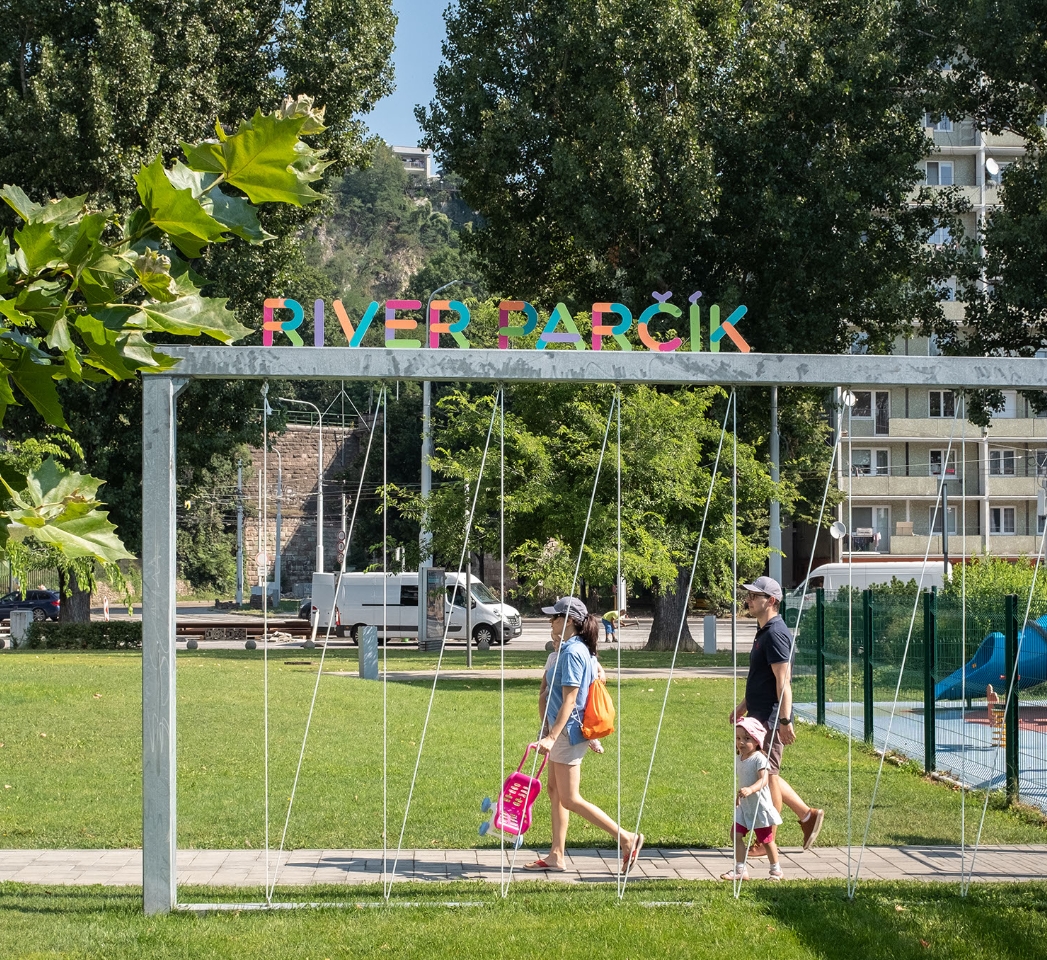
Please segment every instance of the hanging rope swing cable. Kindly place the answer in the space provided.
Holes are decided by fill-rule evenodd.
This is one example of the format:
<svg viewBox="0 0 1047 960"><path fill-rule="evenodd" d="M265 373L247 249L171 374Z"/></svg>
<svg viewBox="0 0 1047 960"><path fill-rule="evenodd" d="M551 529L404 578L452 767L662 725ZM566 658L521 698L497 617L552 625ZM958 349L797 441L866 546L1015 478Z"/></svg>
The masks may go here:
<svg viewBox="0 0 1047 960"><path fill-rule="evenodd" d="M1047 547L1047 523L1041 535L1021 628L1018 631L1014 663L1014 667L1009 678L1003 702L1007 711L1014 710L1016 719L1020 718L1017 703L1011 708L1011 697L1017 698L1019 674L1017 666L1021 661L1022 648L1028 628L1031 609L1042 558ZM962 891L965 896L971 881L984 827L990 795L999 772L1000 749L995 749L994 754L993 767L986 781L986 791L977 833L971 856L971 865L962 887ZM967 665L965 662L962 669L966 672ZM1005 767L1004 779L1006 782L1007 772Z"/></svg>
<svg viewBox="0 0 1047 960"><path fill-rule="evenodd" d="M849 872L847 893L849 898L854 899L863 858L867 844L880 783L888 752L890 739L897 710L907 660L924 580L928 564L931 541L929 533L923 561L923 565L900 663L897 683L878 765L858 859L852 880ZM953 422L943 464L930 526L932 531L939 515L943 489L948 471L948 465L954 442L960 408L958 404L954 408ZM943 517L943 524L947 523L947 518ZM849 729L849 736L853 736L853 731Z"/></svg>
<svg viewBox="0 0 1047 960"><path fill-rule="evenodd" d="M384 899L388 902L395 877L406 829L432 711L451 618L446 618L445 625L432 686L420 737L419 744L392 869L387 879L383 875ZM476 480L471 507L468 516L452 599L452 608L460 586L465 557L467 552L482 480L499 407L499 399L503 392L499 389L494 399L484 448ZM422 584L419 584L419 602L422 597ZM471 644L471 638L467 637L466 642Z"/></svg>
<svg viewBox="0 0 1047 960"><path fill-rule="evenodd" d="M668 698L683 631L686 622L687 606L685 601L682 612L666 684L666 689L657 723L652 751L641 797L634 832L639 833L667 705ZM688 581L685 597L689 597L692 589L710 507L719 470L719 466L728 419L736 399L736 392L732 389L728 400L714 462L694 556ZM619 900L624 896L626 884L624 881L619 888Z"/></svg>
<svg viewBox="0 0 1047 960"><path fill-rule="evenodd" d="M280 867L279 855L283 851L302 769L327 651L332 629L336 619L337 604L358 510L361 499L375 431L370 430L354 503L339 570L335 579L325 635L323 641L299 756L291 791L277 855L277 860L271 884L266 887L266 900L270 901L277 882L277 877ZM384 386L378 398L378 409L383 410L383 431L386 418L384 404L387 394ZM315 643L319 617L313 619L312 638Z"/></svg>
<svg viewBox="0 0 1047 960"><path fill-rule="evenodd" d="M620 403L620 392L616 389L610 405L595 476L574 571L568 596L573 596L579 579L581 564L607 445L616 405ZM551 698L547 702L545 715L541 719L539 729L535 740L540 740L546 724L552 725L550 720L556 721L548 715ZM557 647L553 670L554 675L559 658L566 627L566 616L561 629L561 647ZM510 865L509 882L515 869L516 859L519 848L514 847ZM536 751L531 761L531 776L533 777L537 769L538 759ZM621 840L619 835L617 849L620 854Z"/></svg>
<svg viewBox="0 0 1047 960"><path fill-rule="evenodd" d="M842 433L839 410L837 412L837 426L830 460L827 467L826 480L815 529L820 531L824 519L829 490L833 475L834 466L839 456ZM801 597L790 653L790 669L795 653L805 607L806 591ZM734 702L738 704L738 664L736 635L732 632L733 678L733 690ZM817 548L816 536L810 554L804 581L809 580L813 568L815 555ZM747 866L748 859L753 840L753 833L751 830L747 840L743 866ZM733 885L733 892L736 899L740 896L741 881L736 880ZM735 609L737 609L737 571L735 566L734 576L735 586ZM736 780L731 799L733 808L737 790ZM733 770L734 743L732 730L731 748L732 766ZM777 732L777 723L771 729L772 738Z"/></svg>

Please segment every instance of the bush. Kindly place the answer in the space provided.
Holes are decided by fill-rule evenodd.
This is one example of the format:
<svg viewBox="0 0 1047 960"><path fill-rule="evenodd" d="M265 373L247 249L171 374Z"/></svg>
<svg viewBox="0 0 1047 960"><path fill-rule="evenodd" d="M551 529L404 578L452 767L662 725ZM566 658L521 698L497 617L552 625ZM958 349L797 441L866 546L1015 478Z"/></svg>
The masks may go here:
<svg viewBox="0 0 1047 960"><path fill-rule="evenodd" d="M142 622L124 621L98 621L96 622L67 624L39 622L32 623L23 642L19 647L41 649L142 649Z"/></svg>

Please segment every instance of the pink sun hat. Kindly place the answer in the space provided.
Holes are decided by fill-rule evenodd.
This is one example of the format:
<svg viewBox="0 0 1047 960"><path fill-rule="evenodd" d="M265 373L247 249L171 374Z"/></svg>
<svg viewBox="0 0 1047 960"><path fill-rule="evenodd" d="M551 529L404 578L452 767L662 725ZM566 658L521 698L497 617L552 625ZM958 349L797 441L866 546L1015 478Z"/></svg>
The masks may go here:
<svg viewBox="0 0 1047 960"><path fill-rule="evenodd" d="M736 726L743 728L756 743L762 748L767 735L767 730L764 724L760 721L752 717L747 716L737 721Z"/></svg>

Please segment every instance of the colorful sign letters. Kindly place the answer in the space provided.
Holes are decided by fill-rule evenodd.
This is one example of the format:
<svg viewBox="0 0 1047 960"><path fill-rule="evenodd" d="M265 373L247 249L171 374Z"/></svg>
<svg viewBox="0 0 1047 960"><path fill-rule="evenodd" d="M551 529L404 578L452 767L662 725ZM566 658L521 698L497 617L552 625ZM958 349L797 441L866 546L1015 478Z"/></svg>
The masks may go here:
<svg viewBox="0 0 1047 960"><path fill-rule="evenodd" d="M419 330L420 321L403 314L424 309L419 300L387 300L384 309L384 339L386 348L415 349L422 347L426 335L428 348L440 348L442 335L449 335L458 348L468 349L472 345L466 335L471 319L469 308L459 300L431 300L425 330ZM631 351L634 346L626 335L635 321L631 309L621 303L599 302L592 305L591 344L587 345L569 309L562 302L555 305L539 334L534 349L543 350L551 344L569 345L576 350L602 350L608 337L618 350ZM684 342L680 336L662 340L652 326L661 319L676 327L684 311L670 302L672 291L652 294L654 301L636 319L636 333L642 345L652 352L670 353L680 349ZM268 298L263 303L263 345L273 346L275 333L283 333L294 347L305 345L299 331L304 319L304 308L298 301L287 298ZM533 335L540 325L538 311L527 301L504 300L499 303L498 349L510 349L514 342ZM748 310L744 305L737 307L721 322L720 306L713 304L707 310L708 349L717 353L725 337L744 353L751 349L736 328ZM351 348L359 347L382 307L373 300L356 323L339 299L332 302L333 313ZM694 352L703 350L702 311L699 302L702 295L699 290L689 297L689 350ZM327 316L325 301L316 299L313 308L313 346L325 346Z"/></svg>

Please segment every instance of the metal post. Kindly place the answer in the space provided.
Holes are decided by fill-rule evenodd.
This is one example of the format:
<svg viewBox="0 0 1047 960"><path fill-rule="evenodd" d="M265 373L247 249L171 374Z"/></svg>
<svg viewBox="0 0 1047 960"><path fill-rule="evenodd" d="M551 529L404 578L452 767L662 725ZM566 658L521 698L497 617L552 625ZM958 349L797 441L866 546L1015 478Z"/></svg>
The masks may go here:
<svg viewBox="0 0 1047 960"><path fill-rule="evenodd" d="M473 665L472 658L472 620L471 609L472 605L471 586L472 579L471 574L471 561L466 566L465 572L466 578L465 615L465 624L467 665L470 669Z"/></svg>
<svg viewBox="0 0 1047 960"><path fill-rule="evenodd" d="M923 592L923 606L924 626L923 630L924 652L924 764L926 773L931 774L936 770L936 713L935 690L935 667L937 634L936 611L936 588Z"/></svg>
<svg viewBox="0 0 1047 960"><path fill-rule="evenodd" d="M1005 727L1006 792L1008 803L1016 803L1019 798L1019 711L1017 660L1018 642L1018 599L1016 595L1005 595L1005 666L1006 676Z"/></svg>
<svg viewBox="0 0 1047 960"><path fill-rule="evenodd" d="M423 507L420 537L420 578L424 577L424 568L432 566L431 534L427 530L428 511L425 505L431 492L431 468L429 462L432 450L431 441L431 382L425 379L423 387L421 458L421 487L420 491ZM428 297L423 324L423 350L429 347L429 320L432 301L438 293L456 284L464 284L469 285L470 281L453 280L433 290Z"/></svg>
<svg viewBox="0 0 1047 960"><path fill-rule="evenodd" d="M871 589L867 589L862 592L863 604L863 712L864 738L866 742L873 743L874 737L873 708L873 654L874 632L873 599Z"/></svg>
<svg viewBox="0 0 1047 960"><path fill-rule="evenodd" d="M947 483L944 478L948 468L947 463L943 470L943 478L941 494L942 522L942 547L944 568L943 577L943 582L948 583L950 578L948 527L948 496Z"/></svg>
<svg viewBox="0 0 1047 960"><path fill-rule="evenodd" d="M236 568L236 588L235 599L238 607L242 607L243 601L243 581L244 565L243 532L244 515L243 506L243 490L242 461L238 459L237 472L237 545Z"/></svg>
<svg viewBox="0 0 1047 960"><path fill-rule="evenodd" d="M816 723L824 726L826 722L826 692L825 647L826 643L825 630L825 593L824 588L817 588L815 592L816 658Z"/></svg>
<svg viewBox="0 0 1047 960"><path fill-rule="evenodd" d="M780 584L782 580L782 572L780 504L775 493L769 504L769 575ZM780 476L780 451L778 421L778 388L772 385L770 405L770 439L769 444L771 481L778 483Z"/></svg>
<svg viewBox="0 0 1047 960"><path fill-rule="evenodd" d="M175 649L176 620L176 427L177 397L187 383L186 379L149 375L143 376L143 601L142 706L143 728L143 894L146 915L168 913L177 903L176 728Z"/></svg>

